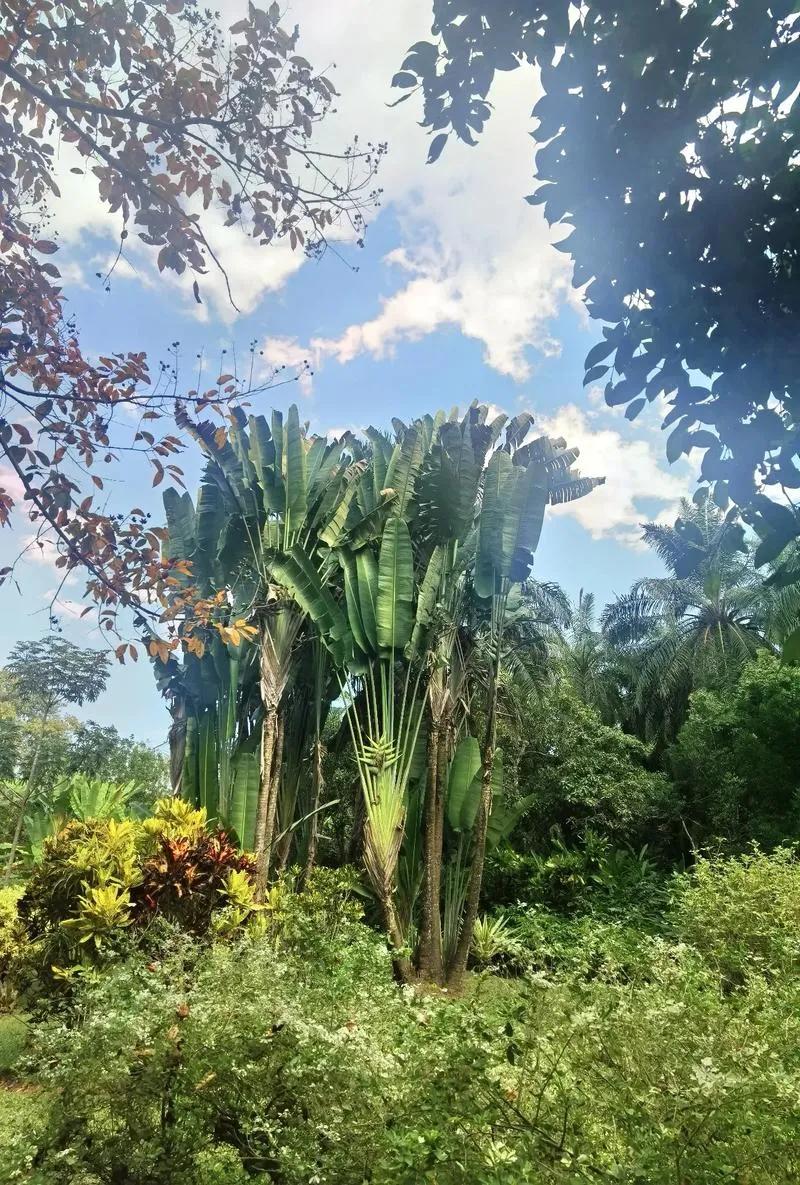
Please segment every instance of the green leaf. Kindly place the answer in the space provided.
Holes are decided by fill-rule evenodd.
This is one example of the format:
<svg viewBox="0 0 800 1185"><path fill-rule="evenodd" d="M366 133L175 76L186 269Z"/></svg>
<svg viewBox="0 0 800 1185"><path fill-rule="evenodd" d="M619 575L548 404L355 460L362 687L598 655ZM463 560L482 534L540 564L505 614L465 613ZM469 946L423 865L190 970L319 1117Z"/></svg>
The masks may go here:
<svg viewBox="0 0 800 1185"><path fill-rule="evenodd" d="M377 606L378 584L378 566L373 552L367 548L357 551L355 556L358 587L359 606L366 639L372 652L377 652Z"/></svg>
<svg viewBox="0 0 800 1185"><path fill-rule="evenodd" d="M378 586L376 616L378 645L380 649L390 651L404 648L410 639L413 625L414 574L412 545L408 527L403 519L393 516L386 522L381 545L378 569Z"/></svg>
<svg viewBox="0 0 800 1185"><path fill-rule="evenodd" d="M495 591L495 578L502 565L503 551L504 489L512 471L512 461L508 453L501 450L493 454L487 467L484 478L483 496L479 519L478 546L475 570L475 591L479 597L492 597Z"/></svg>
<svg viewBox="0 0 800 1185"><path fill-rule="evenodd" d="M302 528L307 512L307 480L305 443L300 427L298 407L293 404L289 409L286 428L286 454L285 458L286 478L286 528L289 535L294 535Z"/></svg>
<svg viewBox="0 0 800 1185"><path fill-rule="evenodd" d="M366 463L362 461L351 467L346 476L346 483L336 506L328 522L320 533L320 540L331 548L340 546L344 539L350 509L363 475Z"/></svg>
<svg viewBox="0 0 800 1185"><path fill-rule="evenodd" d="M481 760L480 746L476 736L467 736L461 741L456 749L451 765L448 783L447 816L451 828L456 831L469 831L472 827L480 798ZM477 801L475 797L475 785L476 779L478 784Z"/></svg>
<svg viewBox="0 0 800 1185"><path fill-rule="evenodd" d="M218 817L219 805L217 730L216 709L208 709L200 717L197 734L198 804L205 809L210 819Z"/></svg>
<svg viewBox="0 0 800 1185"><path fill-rule="evenodd" d="M448 133L440 133L433 138L430 146L426 163L436 163L444 148L448 138Z"/></svg>
<svg viewBox="0 0 800 1185"><path fill-rule="evenodd" d="M191 496L187 493L180 494L173 488L169 488L162 494L169 535L163 546L164 559L173 560L194 560L196 548L196 522L195 509Z"/></svg>
<svg viewBox="0 0 800 1185"><path fill-rule="evenodd" d="M423 448L420 430L417 425L413 425L403 433L402 439L395 447L386 474L386 487L395 491L392 513L399 516L403 516L413 495L416 478L423 460Z"/></svg>
<svg viewBox="0 0 800 1185"><path fill-rule="evenodd" d="M297 544L285 555L276 556L269 562L273 575L289 592L300 607L310 618L328 648L338 661L342 661L349 631L344 613L321 577L313 562L301 545Z"/></svg>
<svg viewBox="0 0 800 1185"><path fill-rule="evenodd" d="M583 382L584 387L604 376L610 368L610 364L596 365L590 368L585 372Z"/></svg>
<svg viewBox="0 0 800 1185"><path fill-rule="evenodd" d="M603 340L592 348L587 355L584 364L584 369L588 371L609 356L616 349L616 343L613 341Z"/></svg>
<svg viewBox="0 0 800 1185"><path fill-rule="evenodd" d="M797 627L786 639L783 644L781 652L781 658L783 663L789 665L796 665L800 664L800 627Z"/></svg>
<svg viewBox="0 0 800 1185"><path fill-rule="evenodd" d="M416 618L411 639L410 654L414 655L421 649L439 597L447 552L445 545L437 544L430 557L417 598Z"/></svg>
<svg viewBox="0 0 800 1185"><path fill-rule="evenodd" d="M369 654L375 647L374 642L367 636L360 605L356 559L354 554L339 550L338 556L343 575L345 598L350 629L357 647L365 654Z"/></svg>
<svg viewBox="0 0 800 1185"><path fill-rule="evenodd" d="M666 455L669 462L674 463L687 450L689 435L683 422L681 422L673 431L668 438L666 444Z"/></svg>
<svg viewBox="0 0 800 1185"><path fill-rule="evenodd" d="M524 471L515 468L512 472L514 478L504 488L502 575L516 582L526 579L530 572L532 557L539 543L548 495L546 470L542 462L532 461Z"/></svg>
<svg viewBox="0 0 800 1185"><path fill-rule="evenodd" d="M241 751L233 758L233 781L230 810L224 822L235 834L241 847L248 851L254 846L256 821L260 782L259 756L257 752Z"/></svg>

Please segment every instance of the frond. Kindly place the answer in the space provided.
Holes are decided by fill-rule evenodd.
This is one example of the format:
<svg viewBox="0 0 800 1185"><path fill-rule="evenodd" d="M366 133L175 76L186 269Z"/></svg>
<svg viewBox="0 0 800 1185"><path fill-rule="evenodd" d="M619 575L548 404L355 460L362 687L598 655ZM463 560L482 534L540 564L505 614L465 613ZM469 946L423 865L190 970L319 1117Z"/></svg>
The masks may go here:
<svg viewBox="0 0 800 1185"><path fill-rule="evenodd" d="M569 503L585 496L599 486L605 484L605 477L584 478L572 471L568 471L551 479L548 495L549 505L557 505Z"/></svg>

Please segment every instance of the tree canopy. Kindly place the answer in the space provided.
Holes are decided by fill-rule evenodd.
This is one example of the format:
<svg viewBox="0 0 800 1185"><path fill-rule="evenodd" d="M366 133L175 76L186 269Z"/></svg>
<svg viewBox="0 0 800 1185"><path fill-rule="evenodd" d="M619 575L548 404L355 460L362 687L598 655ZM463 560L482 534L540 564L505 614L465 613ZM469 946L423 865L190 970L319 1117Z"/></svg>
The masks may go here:
<svg viewBox="0 0 800 1185"><path fill-rule="evenodd" d="M576 11L563 0L539 0L534 4L433 0L433 39L413 45L393 83L409 96L420 86L424 96L423 125L433 133L428 160L436 161L451 134L473 145L491 114L489 98L496 71L513 70L526 60L539 65L544 96L534 105L537 190L526 200L543 206L547 222L573 228L557 245L574 259L574 285L585 288L586 308L602 324L603 339L586 358L586 382L604 381L607 403L624 406L629 419L662 394L669 396L667 455L671 461L695 448L703 452L702 475L723 507L729 496L747 508L765 541L759 562L774 558L799 529L795 511L757 494L763 489L792 491L800 487L797 403L800 229L797 80L800 75L800 34L793 0L589 0Z"/></svg>
<svg viewBox="0 0 800 1185"><path fill-rule="evenodd" d="M103 467L115 463L121 449L141 451L152 466L153 483L182 481L174 457L183 445L171 419L160 433L155 422L187 405L221 411L246 390L271 385L249 372L199 376L192 389L168 366L153 374L136 342L93 359L83 352L76 324L68 315L50 224L57 226L60 172L68 165L119 224L118 261L136 240L155 253L159 270L192 274L194 298L202 303L201 279L212 268L222 274L233 302L223 260L209 240L210 226L237 227L263 247L282 239L314 256L324 251L331 226L344 219L353 238L362 240L364 209L378 199L371 182L383 147L349 145L338 154L316 152L310 138L336 96L332 82L298 53L298 33L283 30L277 3L267 11L254 5L227 31L216 14L184 0L57 4L49 0L7 0L0 32L0 427L0 452L23 489L22 511L58 547L60 568L87 568L90 588L111 627L119 603L135 605L145 618L154 615L147 595L164 587L158 535L139 508L113 515L94 505L95 492L104 489ZM9 485L0 491L0 526L20 501Z"/></svg>

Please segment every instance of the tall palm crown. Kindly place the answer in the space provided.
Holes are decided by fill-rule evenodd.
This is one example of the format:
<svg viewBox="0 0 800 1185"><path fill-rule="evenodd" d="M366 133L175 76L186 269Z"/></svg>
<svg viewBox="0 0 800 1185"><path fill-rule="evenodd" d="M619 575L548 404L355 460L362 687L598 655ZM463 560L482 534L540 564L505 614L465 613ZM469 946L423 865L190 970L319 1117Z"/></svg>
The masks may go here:
<svg viewBox="0 0 800 1185"><path fill-rule="evenodd" d="M637 660L638 673L633 689L635 713L641 731L650 738L670 740L683 722L690 692L700 686L719 687L736 680L743 666L760 649L772 646L769 637L771 596L753 565L751 549L745 540L743 528L730 514L725 514L706 496L694 503L682 500L680 516L672 527L654 523L645 524L643 538L665 563L669 576L639 580L627 594L607 606L602 615L602 630L609 643Z"/></svg>

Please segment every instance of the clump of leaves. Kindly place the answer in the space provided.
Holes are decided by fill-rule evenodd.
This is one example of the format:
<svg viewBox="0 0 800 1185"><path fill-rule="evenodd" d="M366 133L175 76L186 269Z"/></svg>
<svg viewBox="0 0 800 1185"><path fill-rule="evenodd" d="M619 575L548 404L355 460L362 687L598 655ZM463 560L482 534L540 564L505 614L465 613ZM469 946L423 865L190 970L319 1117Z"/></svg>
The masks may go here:
<svg viewBox="0 0 800 1185"><path fill-rule="evenodd" d="M19 914L28 942L29 984L37 994L74 979L71 968L102 965L134 945L146 941L154 919L164 919L201 937L224 914L224 924L215 924L215 930L228 933L245 924L256 912L253 890L254 867L250 858L237 850L223 831L207 829L205 812L194 810L188 804L169 799L157 802L153 817L142 821L105 819L72 822L44 842L42 857L19 904Z"/></svg>
<svg viewBox="0 0 800 1185"><path fill-rule="evenodd" d="M517 964L524 959L524 948L518 937L516 930L510 918L502 915L494 918L484 915L476 920L473 932L471 955L474 964L482 970L505 963Z"/></svg>
<svg viewBox="0 0 800 1185"><path fill-rule="evenodd" d="M767 855L754 845L750 852L731 859L700 857L690 872L676 878L673 900L673 925L679 937L694 946L728 986L743 986L755 976L764 976L769 980L796 978L800 969L800 862L796 846L783 846Z"/></svg>

